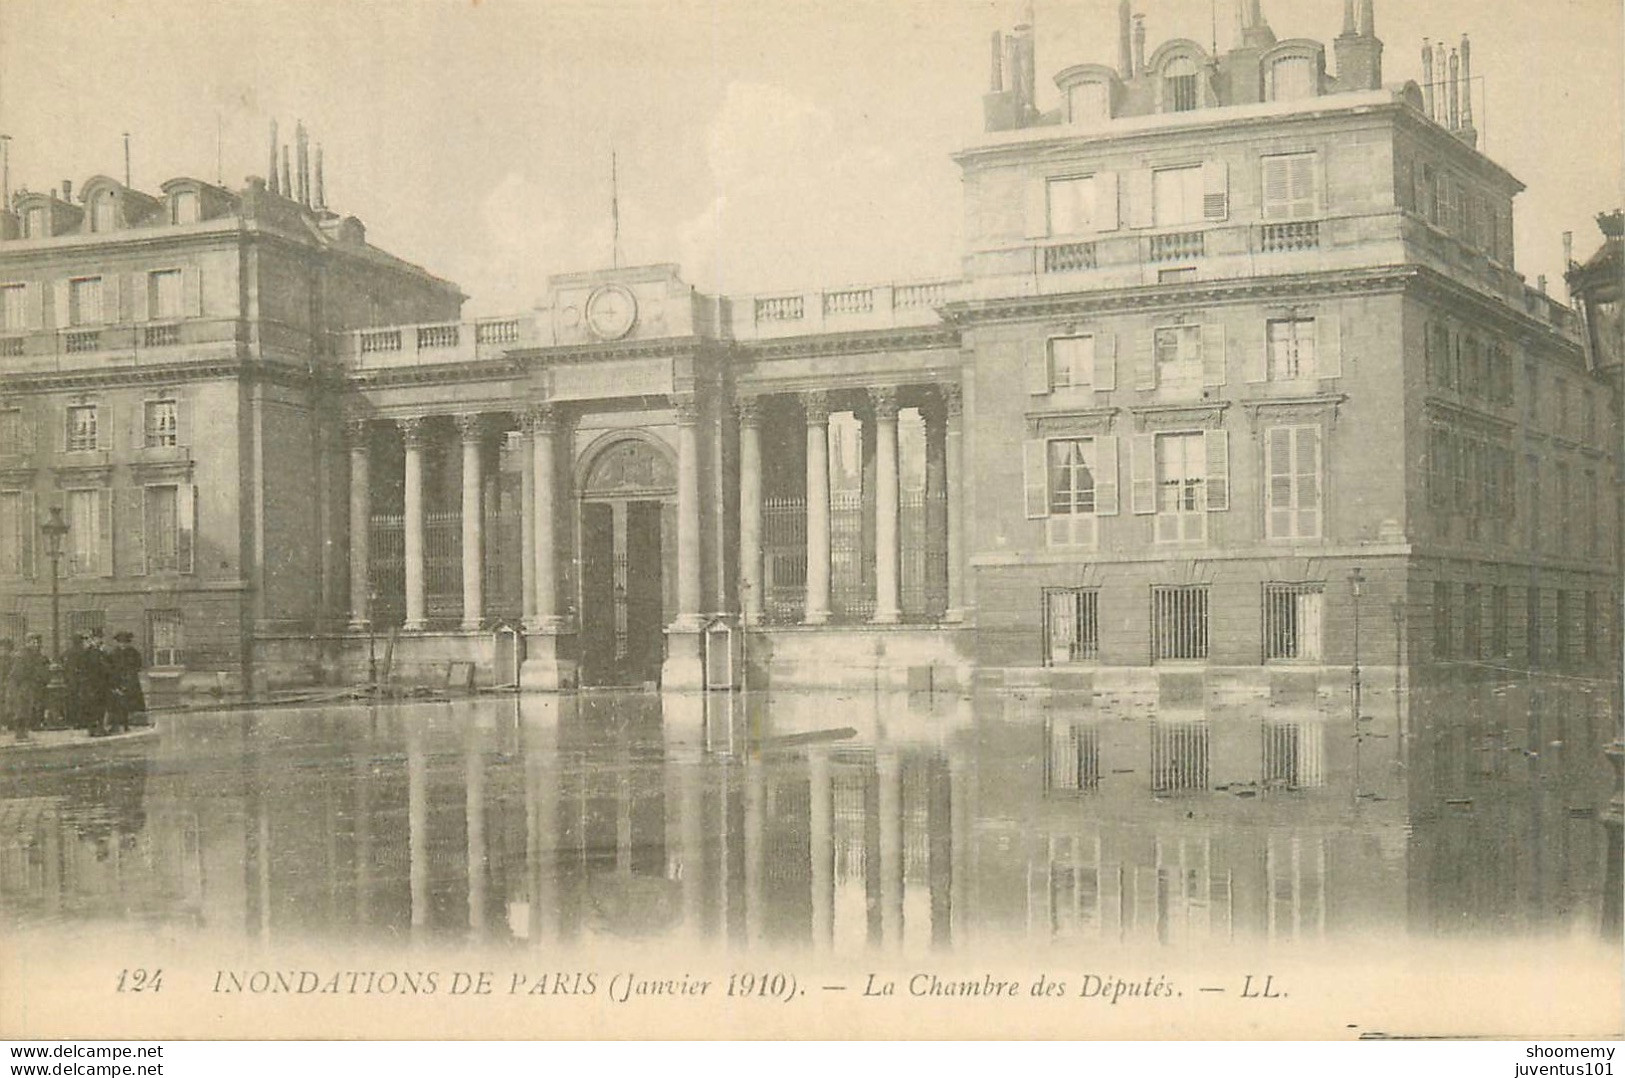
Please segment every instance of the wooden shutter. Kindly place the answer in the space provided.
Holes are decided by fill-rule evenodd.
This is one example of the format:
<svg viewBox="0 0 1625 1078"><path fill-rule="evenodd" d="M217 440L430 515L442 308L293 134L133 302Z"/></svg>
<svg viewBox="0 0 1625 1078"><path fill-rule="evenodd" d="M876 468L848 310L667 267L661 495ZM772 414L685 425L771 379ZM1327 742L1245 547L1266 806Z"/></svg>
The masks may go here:
<svg viewBox="0 0 1625 1078"><path fill-rule="evenodd" d="M1203 384L1207 386L1221 386L1225 384L1226 372L1225 335L1223 323L1207 323L1202 326L1201 333Z"/></svg>
<svg viewBox="0 0 1625 1078"><path fill-rule="evenodd" d="M98 543L98 574L107 578L114 574L114 564L113 551L114 531L112 489L102 488L97 491Z"/></svg>
<svg viewBox="0 0 1625 1078"><path fill-rule="evenodd" d="M1096 227L1098 231L1112 231L1120 228L1119 187L1118 173L1110 171L1097 173L1095 178L1096 190Z"/></svg>
<svg viewBox="0 0 1625 1078"><path fill-rule="evenodd" d="M1268 381L1268 320L1253 319L1244 325L1238 345L1242 354L1242 366L1245 380L1251 384Z"/></svg>
<svg viewBox="0 0 1625 1078"><path fill-rule="evenodd" d="M1142 390L1154 390L1156 385L1155 343L1156 327L1148 326L1141 330L1136 348L1136 388Z"/></svg>
<svg viewBox="0 0 1625 1078"><path fill-rule="evenodd" d="M1024 341L1020 345L1029 395L1044 395L1051 392L1049 353L1049 345L1047 341Z"/></svg>
<svg viewBox="0 0 1625 1078"><path fill-rule="evenodd" d="M1316 216L1317 211L1317 156L1313 154L1300 154L1288 159L1290 197L1289 214L1294 217L1305 218Z"/></svg>
<svg viewBox="0 0 1625 1078"><path fill-rule="evenodd" d="M177 396L175 403L176 415L176 442L178 446L184 447L192 445L192 423L190 413L190 401L184 397Z"/></svg>
<svg viewBox="0 0 1625 1078"><path fill-rule="evenodd" d="M194 572L195 556L195 539L197 515L197 487L183 483L177 486L176 533L177 570L182 573Z"/></svg>
<svg viewBox="0 0 1625 1078"><path fill-rule="evenodd" d="M148 400L144 399L137 402L130 410L127 426L129 441L129 449L136 451L145 450L145 425Z"/></svg>
<svg viewBox="0 0 1625 1078"><path fill-rule="evenodd" d="M25 284L25 328L32 331L37 331L43 328L45 324L45 300L46 290L39 282Z"/></svg>
<svg viewBox="0 0 1625 1078"><path fill-rule="evenodd" d="M56 328L68 328L71 324L71 285L69 280L64 279L54 282L54 319L53 323Z"/></svg>
<svg viewBox="0 0 1625 1078"><path fill-rule="evenodd" d="M140 485L119 489L120 509L120 531L127 553L124 570L127 575L145 575L148 571L145 547L145 488Z"/></svg>
<svg viewBox="0 0 1625 1078"><path fill-rule="evenodd" d="M103 451L111 451L114 447L117 413L111 403L105 399L97 405L97 449Z"/></svg>
<svg viewBox="0 0 1625 1078"><path fill-rule="evenodd" d="M1263 207L1263 217L1268 220L1286 216L1286 208L1290 199L1288 157L1278 156L1263 157L1261 183Z"/></svg>
<svg viewBox="0 0 1625 1078"><path fill-rule="evenodd" d="M199 317L203 315L203 288L200 268L196 266L188 266L182 270L183 312L186 317Z"/></svg>
<svg viewBox="0 0 1625 1078"><path fill-rule="evenodd" d="M1212 511L1224 511L1229 509L1229 463L1227 431L1223 429L1214 429L1205 431L1207 510Z"/></svg>
<svg viewBox="0 0 1625 1078"><path fill-rule="evenodd" d="M1116 389L1117 338L1115 332L1096 332L1094 336L1094 388L1103 392Z"/></svg>
<svg viewBox="0 0 1625 1078"><path fill-rule="evenodd" d="M1128 226L1132 228L1150 228L1154 222L1154 183L1152 171L1148 169L1138 169L1128 173L1127 206Z"/></svg>
<svg viewBox="0 0 1625 1078"><path fill-rule="evenodd" d="M1048 516L1047 460L1047 443L1044 438L1028 439L1023 442L1023 472L1025 496L1025 514L1028 519L1040 519Z"/></svg>
<svg viewBox="0 0 1625 1078"><path fill-rule="evenodd" d="M102 322L106 324L117 324L120 320L120 304L122 275L115 273L108 273L102 277Z"/></svg>
<svg viewBox="0 0 1625 1078"><path fill-rule="evenodd" d="M1228 217L1228 166L1224 160L1208 160L1202 164L1203 198L1203 218L1212 221L1222 221Z"/></svg>
<svg viewBox="0 0 1625 1078"><path fill-rule="evenodd" d="M1047 179L1042 176L1035 176L1027 181L1025 193L1025 209L1024 234L1026 238L1041 238L1049 235Z"/></svg>
<svg viewBox="0 0 1625 1078"><path fill-rule="evenodd" d="M1134 514L1149 514L1155 512L1155 434L1138 434L1133 436L1131 446L1131 509Z"/></svg>
<svg viewBox="0 0 1625 1078"><path fill-rule="evenodd" d="M1119 511L1118 439L1114 436L1104 436L1095 438L1096 460L1096 515L1117 515Z"/></svg>
<svg viewBox="0 0 1625 1078"><path fill-rule="evenodd" d="M139 322L149 321L152 316L151 305L152 281L149 274L137 274L132 276L135 294L132 305L135 320Z"/></svg>
<svg viewBox="0 0 1625 1078"><path fill-rule="evenodd" d="M1338 378L1342 373L1340 313L1336 308L1322 311L1316 320L1316 359L1318 376L1322 378Z"/></svg>
<svg viewBox="0 0 1625 1078"><path fill-rule="evenodd" d="M33 579L36 575L35 537L38 532L39 522L37 518L37 497L34 491L28 490L20 493L19 503L18 538L19 549L20 575L27 579Z"/></svg>

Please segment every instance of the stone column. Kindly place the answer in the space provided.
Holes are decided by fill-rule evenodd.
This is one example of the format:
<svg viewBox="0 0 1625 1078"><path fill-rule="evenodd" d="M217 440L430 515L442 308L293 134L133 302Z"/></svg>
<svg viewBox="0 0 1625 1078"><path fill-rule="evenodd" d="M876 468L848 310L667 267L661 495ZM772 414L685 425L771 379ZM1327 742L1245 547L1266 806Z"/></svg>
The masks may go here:
<svg viewBox="0 0 1625 1078"><path fill-rule="evenodd" d="M940 386L946 417L945 446L945 487L947 495L947 602L946 621L959 622L965 619L965 606L963 576L963 540L962 495L964 484L962 465L962 405L960 385L956 382Z"/></svg>
<svg viewBox="0 0 1625 1078"><path fill-rule="evenodd" d="M929 553L939 540L946 546L947 536L946 412L940 399L933 398L922 404L921 411L925 432L925 518L924 539ZM926 612L932 617L940 617L944 611L937 603L946 603L947 559L945 555L940 570L934 569L927 581L930 600ZM933 566L933 560L927 556L926 565Z"/></svg>
<svg viewBox="0 0 1625 1078"><path fill-rule="evenodd" d="M424 629L426 622L426 586L424 552L425 525L423 479L423 453L428 437L426 417L413 417L401 421L405 452L404 475L404 511L403 532L405 588L405 618L403 630L418 631Z"/></svg>
<svg viewBox="0 0 1625 1078"><path fill-rule="evenodd" d="M349 515L350 627L354 632L364 630L370 619L370 463L369 428L365 420L352 420L345 425L350 455Z"/></svg>
<svg viewBox="0 0 1625 1078"><path fill-rule="evenodd" d="M761 462L760 432L759 428L760 402L758 398L746 396L739 399L740 445L740 547L741 603L744 624L755 625L761 623L764 606L763 581Z"/></svg>
<svg viewBox="0 0 1625 1078"><path fill-rule="evenodd" d="M461 524L462 548L462 629L479 630L483 619L483 458L484 419L479 413L458 415L457 423L461 437L462 453Z"/></svg>
<svg viewBox="0 0 1625 1078"><path fill-rule="evenodd" d="M826 624L830 617L830 527L828 441L829 406L824 391L810 391L803 394L806 422L806 471L807 555L804 623L813 625Z"/></svg>
<svg viewBox="0 0 1625 1078"><path fill-rule="evenodd" d="M533 542L534 546L533 568L536 624L542 630L557 630L559 623L557 600L554 525L556 508L554 442L557 429L557 418L552 406L541 405L530 412L532 435L532 469L534 492Z"/></svg>
<svg viewBox="0 0 1625 1078"><path fill-rule="evenodd" d="M691 394L674 396L678 433L678 523L677 530L678 552L677 627L691 631L700 627L701 559L699 468L699 455L697 437L698 403Z"/></svg>
<svg viewBox="0 0 1625 1078"><path fill-rule="evenodd" d="M882 747L876 754L878 828L879 832L881 924L881 943L888 949L900 949L903 941L904 915L903 789L900 759L894 749Z"/></svg>
<svg viewBox="0 0 1625 1078"><path fill-rule="evenodd" d="M518 452L521 463L521 578L523 623L527 628L534 625L536 616L535 566L535 536L536 490L535 473L532 465L532 441L534 434L534 422L530 411L520 413L520 437L518 441Z"/></svg>
<svg viewBox="0 0 1625 1078"><path fill-rule="evenodd" d="M899 513L900 507L898 453L898 405L895 388L871 388L870 397L874 407L877 450L876 473L877 480L875 542L876 556L876 602L872 621L878 624L892 624L901 620L899 577L900 558L899 539Z"/></svg>
<svg viewBox="0 0 1625 1078"><path fill-rule="evenodd" d="M814 949L827 949L832 946L834 926L834 883L833 790L829 759L823 747L813 747L808 750L810 883L811 891L811 936Z"/></svg>

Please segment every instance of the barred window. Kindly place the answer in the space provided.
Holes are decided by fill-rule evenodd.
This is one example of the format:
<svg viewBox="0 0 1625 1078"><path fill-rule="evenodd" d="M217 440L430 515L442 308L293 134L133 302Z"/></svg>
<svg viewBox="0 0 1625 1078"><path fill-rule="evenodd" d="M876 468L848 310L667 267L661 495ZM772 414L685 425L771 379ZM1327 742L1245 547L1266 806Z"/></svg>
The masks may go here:
<svg viewBox="0 0 1625 1078"><path fill-rule="evenodd" d="M1284 721L1266 718L1262 725L1262 782L1266 787L1308 788L1324 786L1324 729L1321 723L1312 719Z"/></svg>
<svg viewBox="0 0 1625 1078"><path fill-rule="evenodd" d="M182 613L178 609L148 610L146 617L148 651L147 660L149 666L178 666L183 664L184 632Z"/></svg>
<svg viewBox="0 0 1625 1078"><path fill-rule="evenodd" d="M1098 591L1087 588L1052 588L1044 591L1044 612L1045 664L1049 665L1099 660Z"/></svg>
<svg viewBox="0 0 1625 1078"><path fill-rule="evenodd" d="M1158 719L1151 722L1151 784L1153 792L1160 793L1207 789L1209 784L1209 727L1206 721L1176 721Z"/></svg>
<svg viewBox="0 0 1625 1078"><path fill-rule="evenodd" d="M1264 657L1266 661L1279 660L1318 660L1322 658L1322 640L1324 584L1317 582L1307 583L1269 583L1264 585L1263 612Z"/></svg>
<svg viewBox="0 0 1625 1078"><path fill-rule="evenodd" d="M1206 660L1209 650L1208 585L1187 585L1171 586L1159 585L1152 588L1152 652L1154 661Z"/></svg>
<svg viewBox="0 0 1625 1078"><path fill-rule="evenodd" d="M1051 791L1096 791L1099 787L1101 771L1099 728L1097 724L1052 718L1047 721L1046 788Z"/></svg>
<svg viewBox="0 0 1625 1078"><path fill-rule="evenodd" d="M99 609L67 611L65 618L65 631L71 636L86 632L101 633L105 631L105 611Z"/></svg>

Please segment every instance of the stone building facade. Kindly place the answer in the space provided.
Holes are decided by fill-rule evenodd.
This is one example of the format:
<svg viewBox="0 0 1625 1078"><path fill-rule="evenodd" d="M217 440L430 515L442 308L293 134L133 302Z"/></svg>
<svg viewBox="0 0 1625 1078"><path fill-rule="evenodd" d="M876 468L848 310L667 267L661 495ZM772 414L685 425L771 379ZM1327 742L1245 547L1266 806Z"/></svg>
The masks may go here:
<svg viewBox="0 0 1625 1078"><path fill-rule="evenodd" d="M1617 649L1617 404L1588 360L1578 318L1514 271L1511 209L1522 184L1478 150L1470 97L1471 48L1424 45L1424 83L1386 84L1371 2L1347 2L1330 69L1321 42L1276 39L1256 0L1239 0L1235 47L1219 56L1183 38L1146 53L1144 23L1122 7L1118 65L1078 64L1057 74L1061 109L1037 109L1031 26L995 36L985 135L956 157L964 173L965 253L962 277L734 297L697 293L670 264L559 275L539 308L508 319L457 320L457 290L345 237L357 227L283 197L198 190L246 221L278 213L316 226L300 233L329 290L352 269L372 282L368 310L302 285L310 317L233 308L231 350L247 349L289 320L308 329L254 380L223 375L210 419L245 457L225 515L240 559L242 667L259 683L357 677L380 657L402 678L443 678L448 662L470 662L481 680L550 689L585 682L700 687L706 642L742 641L744 675L758 684L939 685L1050 682L1175 700L1238 692L1313 706L1347 691L1350 665L1381 666L1396 698L1413 667L1602 669ZM44 402L115 375L148 385L142 351L124 348L80 372L68 322L8 380L7 401ZM57 264L30 270L34 240L0 244L0 278L48 283ZM95 209L34 195L17 202L19 219L72 223ZM28 481L60 487L70 459L46 455ZM124 241L87 234L83 251L112 258ZM37 581L12 606L37 610Z"/></svg>

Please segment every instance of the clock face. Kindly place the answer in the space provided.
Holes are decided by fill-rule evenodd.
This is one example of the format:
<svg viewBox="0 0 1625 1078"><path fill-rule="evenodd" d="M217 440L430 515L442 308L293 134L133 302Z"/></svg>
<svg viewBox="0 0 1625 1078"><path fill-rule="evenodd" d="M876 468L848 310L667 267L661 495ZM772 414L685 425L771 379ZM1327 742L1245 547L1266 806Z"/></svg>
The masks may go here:
<svg viewBox="0 0 1625 1078"><path fill-rule="evenodd" d="M625 336L631 329L636 319L637 309L635 298L629 290L619 285L608 285L599 289L590 296L586 305L586 316L588 325L594 335L602 339L613 340Z"/></svg>

